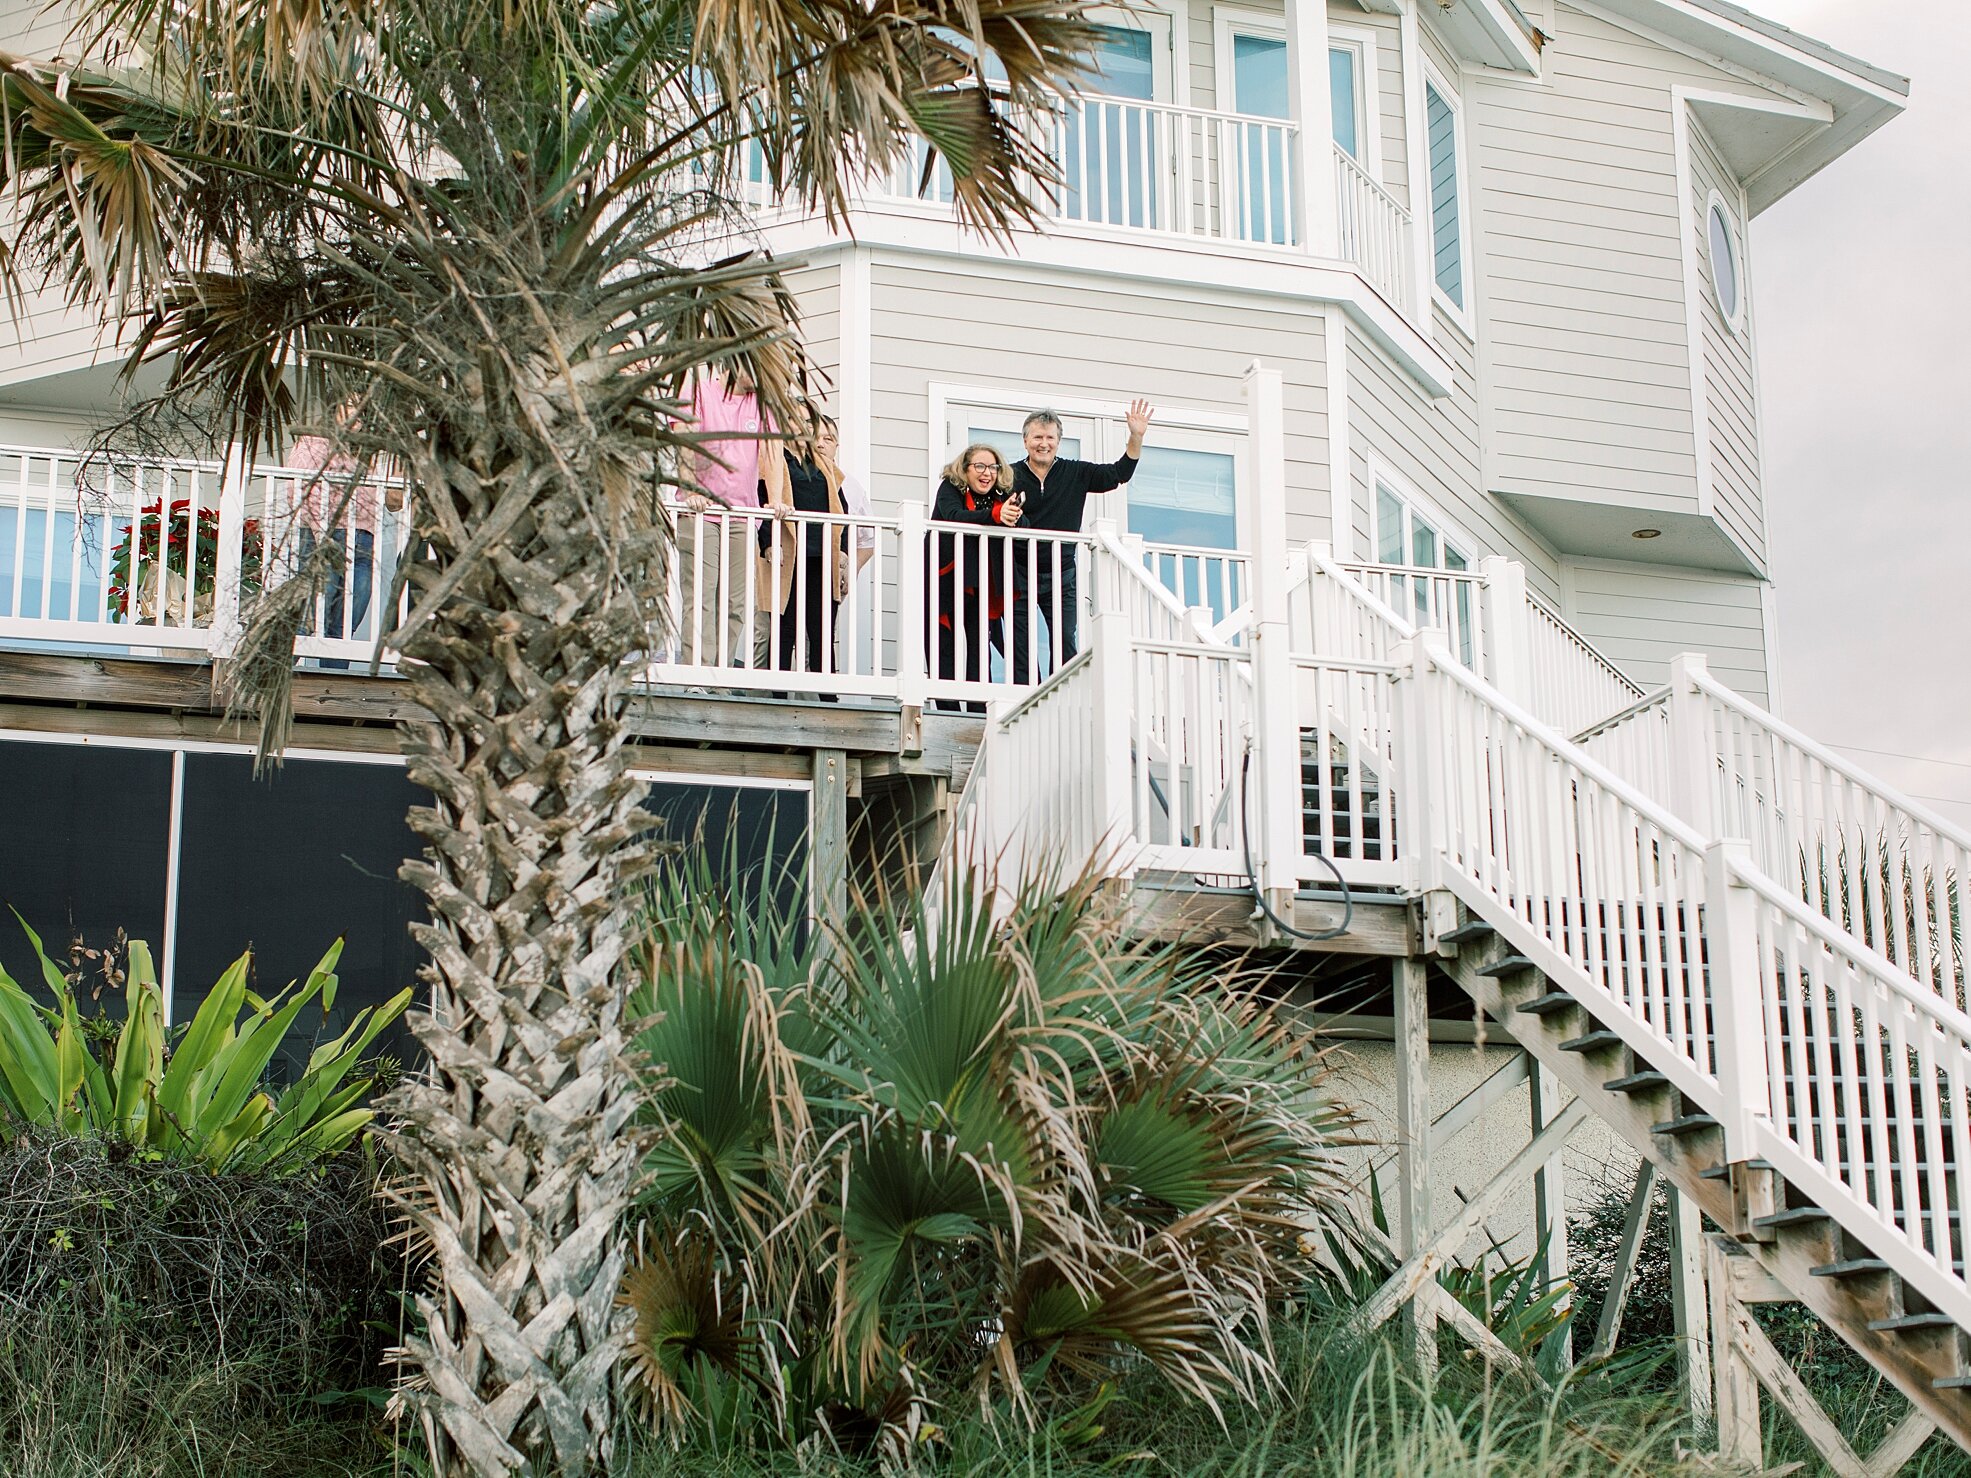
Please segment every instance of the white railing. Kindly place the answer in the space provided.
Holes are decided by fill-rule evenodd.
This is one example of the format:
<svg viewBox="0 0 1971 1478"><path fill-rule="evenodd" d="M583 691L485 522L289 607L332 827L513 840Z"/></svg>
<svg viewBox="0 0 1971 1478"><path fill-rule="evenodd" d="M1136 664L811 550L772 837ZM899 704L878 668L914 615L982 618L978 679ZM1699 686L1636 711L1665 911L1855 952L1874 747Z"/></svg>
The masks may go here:
<svg viewBox="0 0 1971 1478"><path fill-rule="evenodd" d="M1707 895L1705 840L1484 683L1462 665L1421 641L1402 698L1408 804L1403 811L1404 846L1427 860L1426 885L1449 886L1496 926L1510 924L1513 941L1701 1106L1716 1113L1721 1107L1702 919Z"/></svg>
<svg viewBox="0 0 1971 1478"><path fill-rule="evenodd" d="M1760 1154L1960 1326L1971 1326L1971 1289L1963 1275L1963 1218L1970 1213L1961 1172L1971 1161L1971 1018L1907 976L1903 966L1871 950L1754 866L1731 867L1758 970L1742 987L1758 991L1771 1118L1759 1122Z"/></svg>
<svg viewBox="0 0 1971 1478"><path fill-rule="evenodd" d="M1711 791L1697 800L1708 813L1692 818L1716 834L1748 839L1755 866L1956 1009L1966 1009L1971 993L1963 955L1966 891L1971 885L1971 836L1870 776L1711 677L1700 664L1685 663L1682 704L1674 684L1669 701L1673 745L1695 745Z"/></svg>
<svg viewBox="0 0 1971 1478"><path fill-rule="evenodd" d="M1165 544L1152 545L1128 539L1124 544L1135 549L1137 563L1182 610L1196 613L1190 628L1201 633L1218 633L1222 640L1236 643L1243 627L1232 618L1248 607L1251 596L1251 556L1237 551Z"/></svg>
<svg viewBox="0 0 1971 1478"><path fill-rule="evenodd" d="M1088 565L1089 537L933 522L918 504L891 518L726 507L700 513L673 508L677 538L663 599L673 637L649 669L651 681L731 690L887 697L944 708L974 708L1024 692L1064 665L1086 625L1056 580L1048 604L1039 601L1040 574L1062 560Z"/></svg>
<svg viewBox="0 0 1971 1478"><path fill-rule="evenodd" d="M1589 755L1659 805L1679 813L1673 796L1668 689L1663 689L1640 698L1575 735L1574 742Z"/></svg>
<svg viewBox="0 0 1971 1478"><path fill-rule="evenodd" d="M1316 859L1317 854L1335 863L1352 885L1402 885L1396 826L1395 667L1390 663L1297 657L1291 662L1295 676L1294 711L1300 747L1302 842L1301 880L1331 887L1332 875Z"/></svg>
<svg viewBox="0 0 1971 1478"><path fill-rule="evenodd" d="M1057 223L1294 248L1298 243L1294 158L1299 130L1292 121L1090 94L1075 98L1030 125L1062 176L1043 209ZM949 166L940 158L926 180L922 146L874 191L888 198L949 205L954 197Z"/></svg>
<svg viewBox="0 0 1971 1478"><path fill-rule="evenodd" d="M1338 236L1341 259L1356 264L1368 280L1394 307L1406 312L1411 305L1412 223L1410 213L1339 144L1334 147Z"/></svg>
<svg viewBox="0 0 1971 1478"><path fill-rule="evenodd" d="M23 447L0 447L0 639L83 643L190 653L210 652L220 595L217 554L224 469L220 463L175 459L81 459L74 453Z"/></svg>
<svg viewBox="0 0 1971 1478"><path fill-rule="evenodd" d="M1130 642L1129 699L1131 772L1130 819L1142 866L1223 874L1245 874L1245 818L1246 744L1253 731L1251 658L1239 650L1202 641L1182 642Z"/></svg>
<svg viewBox="0 0 1971 1478"><path fill-rule="evenodd" d="M394 615L385 625L385 607L410 538L406 484L403 479L310 468L253 466L244 480L241 594L243 598L299 572L303 563L321 544L333 544L338 557L317 588L295 644L296 655L333 666L369 662L376 653L379 629L393 629L409 608L408 592L400 594ZM249 577L247 565L258 561L258 577Z"/></svg>
<svg viewBox="0 0 1971 1478"><path fill-rule="evenodd" d="M1452 571L1433 567L1344 562L1341 567L1410 627L1443 631L1453 655L1480 675L1488 675L1488 646L1484 624L1483 579L1477 570Z"/></svg>
<svg viewBox="0 0 1971 1478"><path fill-rule="evenodd" d="M1527 643L1527 702L1535 715L1567 735L1627 707L1643 695L1643 690L1562 617L1529 593L1524 600Z"/></svg>

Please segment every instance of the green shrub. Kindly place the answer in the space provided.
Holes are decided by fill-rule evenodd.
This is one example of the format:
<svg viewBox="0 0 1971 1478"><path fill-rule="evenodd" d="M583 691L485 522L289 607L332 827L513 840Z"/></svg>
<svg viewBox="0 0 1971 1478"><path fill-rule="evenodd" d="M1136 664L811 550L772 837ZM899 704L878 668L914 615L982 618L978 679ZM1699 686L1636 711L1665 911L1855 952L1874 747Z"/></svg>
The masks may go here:
<svg viewBox="0 0 1971 1478"><path fill-rule="evenodd" d="M1310 1268L1302 1238L1341 1215L1345 1184L1335 1152L1349 1119L1326 1091L1319 1053L1234 971L1211 976L1192 953L1129 939L1094 883L1024 889L1004 924L956 890L942 898L941 920L867 917L814 968L798 930L736 918L713 886L672 886L658 902L640 967L639 1009L655 1020L639 1041L654 1069L644 1260L626 1283L642 1377L664 1429L797 1443L819 1430L844 1449L912 1447L958 1410L990 1406L1018 1427L1071 1422L1123 1375L1151 1376L1207 1410L1263 1400L1275 1374L1265 1311Z"/></svg>
<svg viewBox="0 0 1971 1478"><path fill-rule="evenodd" d="M374 1116L367 1103L374 1075L356 1071L363 1051L410 1003L409 988L380 1006L360 1010L342 1036L315 1049L300 1079L275 1098L261 1088L266 1069L290 1026L318 995L324 1012L334 1003L338 939L303 984L267 1001L246 988L250 955L241 955L213 987L174 1044L163 1021L162 997L147 945L133 940L127 950L125 1017L113 1027L83 1021L73 980L44 952L40 938L22 921L56 1005L42 1008L0 968L0 1140L33 1125L121 1141L145 1155L196 1161L210 1168L301 1165L346 1147Z"/></svg>
<svg viewBox="0 0 1971 1478"><path fill-rule="evenodd" d="M406 1274L375 1191L376 1165L354 1148L322 1160L305 1173L209 1169L195 1162L134 1154L127 1143L34 1128L0 1147L0 1451L7 1474L221 1472L218 1454L285 1453L310 1443L361 1454L375 1410L367 1398L385 1384L384 1351L398 1340L396 1296ZM337 1471L298 1463L261 1465L259 1473Z"/></svg>

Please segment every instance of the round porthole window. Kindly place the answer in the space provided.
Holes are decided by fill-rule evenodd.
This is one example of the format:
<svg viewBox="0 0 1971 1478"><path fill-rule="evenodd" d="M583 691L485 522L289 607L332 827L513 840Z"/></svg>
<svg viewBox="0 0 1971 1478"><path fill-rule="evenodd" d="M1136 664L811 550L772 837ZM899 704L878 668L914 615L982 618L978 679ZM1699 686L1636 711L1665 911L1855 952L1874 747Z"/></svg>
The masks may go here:
<svg viewBox="0 0 1971 1478"><path fill-rule="evenodd" d="M1708 241L1713 280L1720 309L1726 318L1735 324L1740 316L1741 289L1740 272L1733 226L1722 200L1713 197L1708 212Z"/></svg>

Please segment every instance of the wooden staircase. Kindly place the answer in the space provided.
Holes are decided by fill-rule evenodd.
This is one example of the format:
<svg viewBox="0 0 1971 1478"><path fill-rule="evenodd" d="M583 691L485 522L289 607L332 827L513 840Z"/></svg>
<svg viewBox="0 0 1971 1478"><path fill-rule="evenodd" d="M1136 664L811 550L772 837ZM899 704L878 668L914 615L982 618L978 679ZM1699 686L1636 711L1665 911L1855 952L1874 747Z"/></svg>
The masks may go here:
<svg viewBox="0 0 1971 1478"><path fill-rule="evenodd" d="M1884 1261L1763 1160L1727 1163L1720 1121L1676 1091L1669 1077L1638 1056L1621 1034L1602 1024L1568 988L1503 940L1492 924L1467 910L1461 923L1439 938L1451 953L1436 962L1474 1002L1720 1227L1733 1236L1779 1285L1841 1335L1959 1444L1971 1448L1971 1339L1953 1318L1937 1310ZM1932 1184L1929 1165L1909 1181L1920 1188ZM1961 1260L1960 1229L1952 1215L1953 1255ZM1823 1090L1829 1080L1803 1061ZM1935 1167L1955 1181L1956 1165Z"/></svg>

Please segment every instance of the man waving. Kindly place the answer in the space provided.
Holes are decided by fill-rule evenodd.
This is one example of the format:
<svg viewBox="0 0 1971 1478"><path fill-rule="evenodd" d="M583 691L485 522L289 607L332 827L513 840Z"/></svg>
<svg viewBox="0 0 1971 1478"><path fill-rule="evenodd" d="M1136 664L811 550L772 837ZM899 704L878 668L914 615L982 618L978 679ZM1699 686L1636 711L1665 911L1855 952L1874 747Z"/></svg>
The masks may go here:
<svg viewBox="0 0 1971 1478"><path fill-rule="evenodd" d="M1072 534L1081 530L1086 498L1128 484L1136 470L1153 412L1146 399L1133 399L1125 416L1129 436L1123 455L1112 464L1058 458L1062 421L1052 410L1036 410L1025 418L1022 431L1026 457L1013 465L1014 497L1023 497L1027 523L1038 530ZM1046 648L1035 651L1032 624L1036 605L1057 637L1052 645L1063 664L1078 651L1077 610L1078 578L1074 550L1050 541L1037 541L1030 567L1024 551L1017 553L1014 586L1012 662L1014 683L1024 684L1047 675Z"/></svg>

